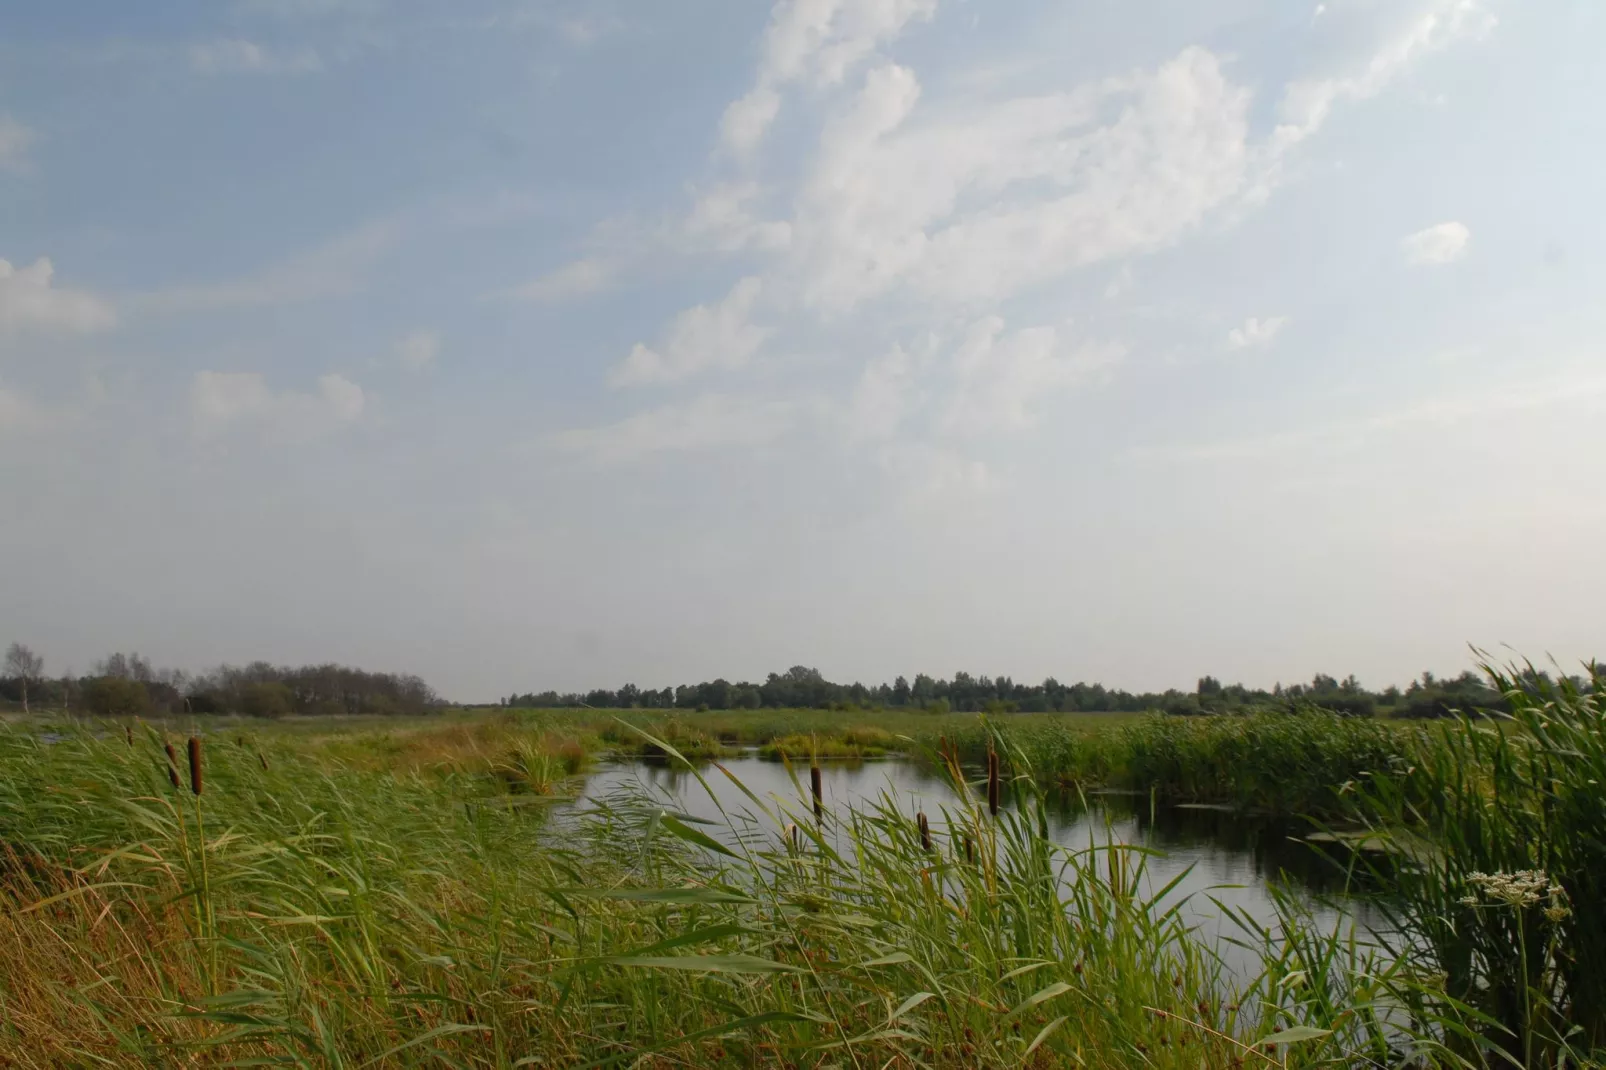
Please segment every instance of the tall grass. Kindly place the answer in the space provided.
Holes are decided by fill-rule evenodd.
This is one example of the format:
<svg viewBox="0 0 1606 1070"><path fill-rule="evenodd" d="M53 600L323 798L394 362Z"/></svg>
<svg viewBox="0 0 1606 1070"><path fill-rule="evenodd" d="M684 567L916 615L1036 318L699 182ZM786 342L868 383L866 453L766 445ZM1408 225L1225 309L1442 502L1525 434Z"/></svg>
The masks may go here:
<svg viewBox="0 0 1606 1070"><path fill-rule="evenodd" d="M1405 776L1367 781L1357 810L1410 861L1390 871L1397 897L1394 922L1440 976L1445 999L1467 1004L1481 1015L1473 1045L1491 1046L1502 1058L1523 1066L1558 1066L1606 1043L1606 697L1606 678L1596 668L1590 691L1581 691L1568 681L1552 686L1528 664L1520 671L1484 666L1492 682L1509 700L1510 719L1461 718L1436 746L1420 751Z"/></svg>
<svg viewBox="0 0 1606 1070"><path fill-rule="evenodd" d="M858 810L816 812L802 784L794 797L758 799L716 829L642 798L618 797L576 817L522 804L490 766L377 766L333 760L310 741L217 739L206 747L205 793L172 788L159 736L101 736L86 728L52 744L13 730L0 737L0 839L10 845L0 893L0 1050L15 1065L547 1066L654 1065L1217 1067L1338 1064L1376 1057L1398 1042L1353 1005L1386 992L1388 972L1359 953L1346 965L1331 938L1286 921L1302 938L1267 953L1274 968L1240 992L1215 951L1189 930L1174 896L1148 879L1144 850L1096 841L1071 850L1054 844L1028 755L995 735L1005 805L992 817L957 762L935 757L956 781L955 802L920 827L889 796ZM716 764L693 768L698 779L727 776ZM673 742L647 741L680 762Z"/></svg>

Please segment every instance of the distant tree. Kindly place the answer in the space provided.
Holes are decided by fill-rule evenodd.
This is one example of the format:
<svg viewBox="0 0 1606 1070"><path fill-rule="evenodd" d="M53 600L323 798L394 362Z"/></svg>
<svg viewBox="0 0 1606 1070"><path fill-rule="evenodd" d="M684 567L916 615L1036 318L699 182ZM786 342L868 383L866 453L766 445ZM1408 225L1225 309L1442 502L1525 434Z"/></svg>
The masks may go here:
<svg viewBox="0 0 1606 1070"><path fill-rule="evenodd" d="M42 679L44 663L42 657L21 642L14 642L7 649L5 663L7 674L17 678L20 683L23 707L25 713L29 712L29 685Z"/></svg>
<svg viewBox="0 0 1606 1070"><path fill-rule="evenodd" d="M294 699L291 689L283 683L260 681L245 685L241 690L239 704L240 712L252 717L269 718L280 718L292 712Z"/></svg>
<svg viewBox="0 0 1606 1070"><path fill-rule="evenodd" d="M85 682L82 689L82 703L90 713L101 716L138 715L150 712L152 707L151 697L144 683L126 676L97 676Z"/></svg>

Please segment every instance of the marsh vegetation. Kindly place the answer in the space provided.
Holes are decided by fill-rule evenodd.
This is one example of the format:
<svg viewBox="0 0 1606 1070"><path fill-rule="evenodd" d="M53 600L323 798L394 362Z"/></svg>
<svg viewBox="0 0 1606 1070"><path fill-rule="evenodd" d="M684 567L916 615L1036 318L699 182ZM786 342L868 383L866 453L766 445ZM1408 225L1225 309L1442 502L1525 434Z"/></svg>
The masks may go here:
<svg viewBox="0 0 1606 1070"><path fill-rule="evenodd" d="M482 713L403 723L21 722L0 730L0 979L0 1048L15 1065L593 1066L598 1065L995 1066L1584 1065L1606 1039L1600 961L1606 757L1599 686L1538 689L1496 673L1512 717L1407 725L1314 712L1195 718L907 715L863 719L820 711L606 715L584 710ZM1063 799L1113 790L1137 791L1136 804L1200 803L1306 821L1338 894L1365 888L1369 923L1327 909L1292 882L1268 885L1269 914L1236 907L1229 893L1193 893L1143 845L1103 836L1072 843L1052 831ZM813 792L811 769L854 753L897 752L946 787L911 800L892 789L847 800ZM657 762L705 801L695 808L637 791L585 792L586 775L624 760ZM732 754L775 757L782 790L755 791L733 772Z"/></svg>

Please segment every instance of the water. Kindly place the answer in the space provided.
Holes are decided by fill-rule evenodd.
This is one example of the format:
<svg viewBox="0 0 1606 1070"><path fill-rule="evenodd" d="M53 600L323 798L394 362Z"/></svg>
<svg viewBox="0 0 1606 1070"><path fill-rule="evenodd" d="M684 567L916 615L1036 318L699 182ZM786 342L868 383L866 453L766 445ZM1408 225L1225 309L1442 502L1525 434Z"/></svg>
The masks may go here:
<svg viewBox="0 0 1606 1070"><path fill-rule="evenodd" d="M1121 844L1148 848L1147 879L1151 893L1177 881L1165 904L1183 900L1182 915L1206 941L1214 944L1232 972L1247 977L1258 970L1258 959L1224 938L1244 935L1212 898L1266 926L1274 925L1278 917L1267 885L1278 878L1322 897L1312 900L1312 914L1321 927L1377 924L1379 920L1364 898L1342 896L1342 873L1299 836L1304 829L1298 823L1263 820L1213 808L1153 806L1148 796L1100 795L1050 808L1049 834L1056 843L1072 848ZM736 817L738 827L750 819L753 834L779 836L773 822L757 813L751 801L711 765L702 770L714 798L690 772L659 762L623 761L605 765L587 779L580 798L599 800L626 790L645 790L670 809L718 823L704 830L729 842L734 837L721 810ZM938 832L942 807L957 802L948 779L917 763L891 758L880 761L822 763L825 806L839 813L850 807L864 809L886 795L913 821L916 811L925 811ZM797 820L811 811L782 764L748 756L721 762L754 794L776 809L784 806ZM807 770L799 770L804 794L807 790Z"/></svg>

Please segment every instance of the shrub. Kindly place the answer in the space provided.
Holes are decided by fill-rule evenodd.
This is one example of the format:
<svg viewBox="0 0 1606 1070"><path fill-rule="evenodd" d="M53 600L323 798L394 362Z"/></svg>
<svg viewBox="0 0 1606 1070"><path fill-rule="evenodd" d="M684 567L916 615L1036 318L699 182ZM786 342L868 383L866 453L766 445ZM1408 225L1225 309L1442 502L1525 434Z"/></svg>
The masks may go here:
<svg viewBox="0 0 1606 1070"><path fill-rule="evenodd" d="M82 700L85 708L91 713L103 716L148 714L152 709L151 697L144 684L136 680L120 677L103 676L91 679L83 685Z"/></svg>

